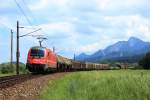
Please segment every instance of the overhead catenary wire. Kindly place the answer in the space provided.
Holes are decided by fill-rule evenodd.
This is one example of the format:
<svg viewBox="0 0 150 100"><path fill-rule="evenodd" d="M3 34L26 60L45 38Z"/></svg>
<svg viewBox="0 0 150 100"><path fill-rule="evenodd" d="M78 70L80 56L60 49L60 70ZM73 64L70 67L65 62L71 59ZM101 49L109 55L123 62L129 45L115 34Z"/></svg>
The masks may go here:
<svg viewBox="0 0 150 100"><path fill-rule="evenodd" d="M27 15L23 9L23 6L20 5L18 1L17 3L17 0L14 0L21 13L23 14L30 26L34 29L35 29L32 25L32 23ZM32 13L28 7L25 1L23 0L22 1L22 2L24 5L24 7L25 5L28 10L28 12L29 10L32 15L32 19L34 19L35 21L35 19ZM42 28L40 28L32 32L25 34L26 35L22 35L19 37L23 37L28 35L31 36L30 34L40 30L42 30ZM35 36L36 35L32 36L35 37ZM25 26L24 28L26 28ZM36 26L37 26L37 25L36 24Z"/></svg>
<svg viewBox="0 0 150 100"><path fill-rule="evenodd" d="M25 0L19 0L17 1L18 0L14 0L20 11L24 16L29 24L30 24L33 29L36 29L34 28L33 28L32 24L29 18L25 12L23 8L24 6L26 10L27 8L27 10L30 14L30 16L32 19L32 21L33 19L36 23L37 21L34 15L31 10L28 6ZM19 36L22 37L26 36L39 37L45 37L45 35L43 34L44 32L42 29L42 28L39 29L41 30L43 35L40 35L39 34L35 35L31 35L31 33L33 33L37 31L40 31L38 30L36 30L32 32L28 33L24 35ZM18 2L21 1L22 1L21 4ZM21 5L22 3L23 5L22 7ZM39 25L34 25L37 26Z"/></svg>
<svg viewBox="0 0 150 100"><path fill-rule="evenodd" d="M36 23L37 21L37 20L32 12L28 6L25 0L21 0L24 5L28 11L29 11L32 18Z"/></svg>
<svg viewBox="0 0 150 100"><path fill-rule="evenodd" d="M25 0L21 0L24 5L28 11L29 13L30 11L30 14L33 20L37 23L38 23L37 20L37 19L34 15L31 10L28 6L26 1ZM46 33L44 32L46 31L42 30L41 29L42 33ZM35 26L37 26L36 24ZM40 26L39 25L39 27L40 27Z"/></svg>
<svg viewBox="0 0 150 100"><path fill-rule="evenodd" d="M32 27L32 24L30 20L20 5L17 1L18 0L14 0L14 1L22 14L23 14L30 26L31 25Z"/></svg>
<svg viewBox="0 0 150 100"><path fill-rule="evenodd" d="M28 36L29 35L42 29L40 28L36 30L28 33L24 35L19 36L21 37Z"/></svg>
<svg viewBox="0 0 150 100"><path fill-rule="evenodd" d="M34 23L38 23L37 20L37 19L34 15L31 10L28 6L25 0L21 0L24 5L25 8L26 6L26 8L30 14L32 16L29 16L33 18L32 19L36 22ZM42 29L41 31L44 33L44 31ZM39 25L34 25L37 26Z"/></svg>

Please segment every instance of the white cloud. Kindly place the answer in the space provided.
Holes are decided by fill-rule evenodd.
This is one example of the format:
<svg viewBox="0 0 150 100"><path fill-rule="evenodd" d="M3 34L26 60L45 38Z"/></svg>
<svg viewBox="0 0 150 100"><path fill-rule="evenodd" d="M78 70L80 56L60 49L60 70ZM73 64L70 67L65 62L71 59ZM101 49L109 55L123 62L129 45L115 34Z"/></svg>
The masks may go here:
<svg viewBox="0 0 150 100"><path fill-rule="evenodd" d="M145 40L149 39L146 37L149 36L150 32L149 29L150 31L150 20L139 15L128 15L124 16L106 16L104 19L106 22L110 24L111 25L107 28L112 28L113 31L116 28L120 29L125 33L121 33L126 35L126 38L128 38L132 36L135 36L141 38L142 35L143 39L147 39ZM118 32L117 34L119 34ZM150 39L149 40L150 42Z"/></svg>
<svg viewBox="0 0 150 100"><path fill-rule="evenodd" d="M82 46L78 52L79 52L82 53L80 52L90 53L96 51L100 44L98 43L92 43L94 44L89 44L85 46Z"/></svg>
<svg viewBox="0 0 150 100"><path fill-rule="evenodd" d="M61 7L66 7L69 0L39 0L37 3L29 5L29 8L34 11L43 10L45 10L52 6Z"/></svg>
<svg viewBox="0 0 150 100"><path fill-rule="evenodd" d="M147 27L149 26L144 25L140 25L139 29L138 29L141 34L143 34L143 37L145 41L150 41L150 28Z"/></svg>
<svg viewBox="0 0 150 100"><path fill-rule="evenodd" d="M121 9L127 9L125 10L129 9L128 10L132 8L141 6L146 5L150 4L149 3L149 0L96 0L98 6L97 7L101 10L107 11L108 10L112 11L113 10L117 10L117 11Z"/></svg>
<svg viewBox="0 0 150 100"><path fill-rule="evenodd" d="M68 33L72 31L73 29L74 31L73 26L71 23L63 22L54 22L56 23L51 23L40 25L38 26L41 27L42 27L44 31L48 32L45 34L54 34L51 32L54 32L55 30L55 32L59 31Z"/></svg>
<svg viewBox="0 0 150 100"><path fill-rule="evenodd" d="M0 10L2 8L7 8L12 7L12 3L15 1L7 0L1 0L0 6ZM8 4L8 2L9 2L9 3Z"/></svg>
<svg viewBox="0 0 150 100"><path fill-rule="evenodd" d="M32 12L38 20L38 22L33 24L39 24L36 29L41 27L43 31L37 32L33 34L43 34L48 36L47 45L45 45L50 47L55 46L58 48L58 51L64 51L72 54L75 52L81 53L82 52L89 53L93 53L99 49L103 49L109 45L121 40L127 40L131 36L135 36L143 39L144 40L150 41L150 20L147 13L149 10L149 0L92 0L32 0L27 3ZM20 20L20 25L27 27L23 29L20 29L20 35L30 32L35 29L29 29L32 27L28 25L23 15L21 17L17 12L12 16L14 17L1 14L0 16L1 22L5 24L4 26L7 26L16 30L16 20ZM31 38L21 38L21 52L27 52L28 47L38 44L37 40L30 37ZM0 4L1 5L0 9L4 7L4 8L11 7L7 0L6 2ZM18 2L22 4L22 2L18 0ZM28 10L26 9L26 13L28 14ZM8 35L5 31L3 34L7 34ZM13 7L15 5L12 5L12 9ZM3 25L0 26L3 27ZM17 9L19 8L14 8ZM5 30L6 31L9 29ZM8 41L3 41L6 42Z"/></svg>
<svg viewBox="0 0 150 100"><path fill-rule="evenodd" d="M10 21L9 17L5 16L0 16L1 21L0 22L1 26L0 24L0 27L4 27L8 29L14 29L14 27L11 20Z"/></svg>
<svg viewBox="0 0 150 100"><path fill-rule="evenodd" d="M90 38L93 39L90 41L94 41L92 40L97 39L97 41L95 42L84 45L78 45L78 49L75 51L78 55L79 54L83 52L87 54L91 54L101 49L101 50L106 48L106 47L115 43L119 41L123 40L125 39L112 38L112 36L109 36L105 34L100 34L102 35L98 34L96 34ZM83 38L82 36L81 38Z"/></svg>

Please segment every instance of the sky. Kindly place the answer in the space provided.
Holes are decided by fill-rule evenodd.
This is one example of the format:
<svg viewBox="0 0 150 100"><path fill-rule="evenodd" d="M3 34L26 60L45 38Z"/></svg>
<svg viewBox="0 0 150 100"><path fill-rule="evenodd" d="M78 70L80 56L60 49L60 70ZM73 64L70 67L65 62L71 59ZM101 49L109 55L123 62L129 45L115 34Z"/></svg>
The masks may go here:
<svg viewBox="0 0 150 100"><path fill-rule="evenodd" d="M150 8L149 3L150 5L150 0L1 0L0 7L0 63L10 61L10 29L12 29L14 33L14 51L13 53L14 57L14 61L16 61L16 23L18 19L20 26L25 28L20 28L20 36L25 34L41 28L42 30L31 34L34 35L43 35L48 39L43 42L43 46L47 47L52 49L53 45L56 49L56 53L62 55L66 57L73 58L74 53L77 55L83 52L87 54L91 54L97 51L97 50L106 48L108 46L113 44L118 41L127 40L132 36L139 38L145 41L150 41ZM27 36L20 38L20 61L26 63L27 53L30 47L39 45L38 41L37 41L36 37ZM19 4L19 7L16 5Z"/></svg>

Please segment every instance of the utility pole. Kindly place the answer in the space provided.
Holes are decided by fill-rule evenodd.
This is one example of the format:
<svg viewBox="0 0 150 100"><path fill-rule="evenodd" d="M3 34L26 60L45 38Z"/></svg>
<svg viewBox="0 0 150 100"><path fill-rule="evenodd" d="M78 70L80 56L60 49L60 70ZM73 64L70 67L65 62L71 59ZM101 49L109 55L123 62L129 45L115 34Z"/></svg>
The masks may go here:
<svg viewBox="0 0 150 100"><path fill-rule="evenodd" d="M12 68L13 66L13 31L11 29L11 62L10 63Z"/></svg>
<svg viewBox="0 0 150 100"><path fill-rule="evenodd" d="M17 42L16 51L17 49L16 54L16 74L19 75L19 58L20 54L19 49L19 21L17 21Z"/></svg>
<svg viewBox="0 0 150 100"><path fill-rule="evenodd" d="M76 59L76 57L74 53L74 62Z"/></svg>
<svg viewBox="0 0 150 100"><path fill-rule="evenodd" d="M17 51L16 51L16 74L19 75L19 57L20 57L20 51L19 51L19 39L20 37L30 36L30 34L32 34L32 33L36 32L42 29L40 28L34 31L30 32L26 34L22 35L21 36L19 35L19 28L24 28L24 27L21 27L19 26L19 21L17 21L17 34L16 37L17 37L17 45L16 45L16 49ZM31 35L32 36L32 35ZM34 35L33 36L34 36Z"/></svg>
<svg viewBox="0 0 150 100"><path fill-rule="evenodd" d="M55 47L53 45L53 51L55 54Z"/></svg>

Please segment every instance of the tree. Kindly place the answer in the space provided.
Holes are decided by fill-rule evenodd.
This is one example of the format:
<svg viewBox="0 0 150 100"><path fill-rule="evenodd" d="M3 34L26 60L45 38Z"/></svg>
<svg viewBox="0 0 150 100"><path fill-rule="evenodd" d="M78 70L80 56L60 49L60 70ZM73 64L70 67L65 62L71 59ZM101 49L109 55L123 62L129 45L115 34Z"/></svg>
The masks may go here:
<svg viewBox="0 0 150 100"><path fill-rule="evenodd" d="M139 65L140 65L145 69L150 69L150 52L149 52L143 57L144 58L139 61Z"/></svg>

